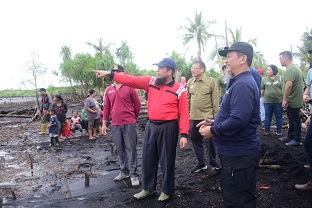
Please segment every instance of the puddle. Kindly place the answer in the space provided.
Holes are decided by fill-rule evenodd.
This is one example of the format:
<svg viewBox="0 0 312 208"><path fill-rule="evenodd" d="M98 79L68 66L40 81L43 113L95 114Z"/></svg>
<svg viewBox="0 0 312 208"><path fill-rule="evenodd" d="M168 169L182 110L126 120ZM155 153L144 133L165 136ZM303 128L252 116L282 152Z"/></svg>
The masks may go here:
<svg viewBox="0 0 312 208"><path fill-rule="evenodd" d="M15 125L11 126L6 126L9 128L16 128L20 126L21 125Z"/></svg>
<svg viewBox="0 0 312 208"><path fill-rule="evenodd" d="M16 164L6 164L8 168L13 168L18 169L20 166Z"/></svg>
<svg viewBox="0 0 312 208"><path fill-rule="evenodd" d="M15 158L14 157L9 155L10 154L4 151L0 151L0 157L2 157L7 160L11 160Z"/></svg>
<svg viewBox="0 0 312 208"><path fill-rule="evenodd" d="M3 151L0 151L0 157L4 157L4 156L8 155L8 153Z"/></svg>
<svg viewBox="0 0 312 208"><path fill-rule="evenodd" d="M18 183L10 182L2 182L4 183L0 183L0 187L3 186L13 186L17 184Z"/></svg>
<svg viewBox="0 0 312 208"><path fill-rule="evenodd" d="M0 124L8 124L13 122L10 120L8 121L0 121Z"/></svg>

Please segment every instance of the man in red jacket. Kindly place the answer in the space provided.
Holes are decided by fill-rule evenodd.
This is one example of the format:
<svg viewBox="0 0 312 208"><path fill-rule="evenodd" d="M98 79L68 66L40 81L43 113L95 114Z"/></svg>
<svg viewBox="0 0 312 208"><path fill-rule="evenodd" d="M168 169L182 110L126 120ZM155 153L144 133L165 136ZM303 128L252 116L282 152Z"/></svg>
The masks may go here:
<svg viewBox="0 0 312 208"><path fill-rule="evenodd" d="M140 113L141 105L140 99L137 91L134 89L114 81L114 84L107 87L105 91L103 101L104 101L103 116L102 133L106 135L106 124L108 121L110 115L112 118L112 124L111 122L113 138L116 146L119 157L120 166L121 170L118 176L114 178L115 181L119 181L125 178L131 177L131 182L132 186L139 186L139 183L137 171L137 143L136 124L136 120ZM122 66L118 65L111 70L117 73L124 73L124 69Z"/></svg>
<svg viewBox="0 0 312 208"><path fill-rule="evenodd" d="M157 77L145 76L138 77L114 72L94 70L98 77L109 76L115 81L126 85L133 88L145 90L148 94L148 115L150 120L147 122L144 136L142 158L142 191L133 196L137 199L142 199L154 194L156 189L158 164L158 161L161 165L162 177L162 190L158 200L166 202L174 192L175 170L175 164L176 150L179 134L181 135L180 144L180 148L185 148L187 144L187 136L189 129L189 124L188 103L186 91L180 84L175 82L173 77L176 67L175 61L170 58L165 58L154 65L158 66L157 73Z"/></svg>

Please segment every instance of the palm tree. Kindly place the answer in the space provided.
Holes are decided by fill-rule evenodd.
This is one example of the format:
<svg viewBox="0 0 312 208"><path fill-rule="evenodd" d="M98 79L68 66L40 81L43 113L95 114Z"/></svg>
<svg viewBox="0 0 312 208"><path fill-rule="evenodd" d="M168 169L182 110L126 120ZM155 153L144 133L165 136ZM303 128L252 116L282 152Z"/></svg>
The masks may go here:
<svg viewBox="0 0 312 208"><path fill-rule="evenodd" d="M223 44L219 45L217 42L217 40L215 40L216 44L215 50L212 51L209 56L209 59L213 61L217 57L219 49L220 50L221 50L226 46L232 45L233 43L242 41L242 27L238 28L235 28L235 30L230 29L232 28L227 28L227 25L226 28L226 36L219 36L221 39ZM254 56L252 65L256 68L261 68L266 66L267 64L266 60L264 58L263 54L259 51L254 50ZM256 48L257 44L257 38L252 38L245 42L247 42L252 45L254 49ZM229 40L227 40L227 33L228 31L230 35ZM217 62L218 62L220 66L223 64L218 60L220 60L219 57Z"/></svg>
<svg viewBox="0 0 312 208"><path fill-rule="evenodd" d="M86 44L94 48L96 52L95 56L101 56L99 57L103 56L104 52L105 54L107 50L108 51L110 47L112 44L113 43L109 43L105 44L103 41L103 38L101 37L99 38L97 38L98 44L99 45L94 44L90 42L86 42Z"/></svg>
<svg viewBox="0 0 312 208"><path fill-rule="evenodd" d="M205 21L202 16L202 12L197 12L196 10L194 20L192 20L188 18L189 24L188 26L180 26L180 29L186 31L186 34L182 35L183 39L183 42L184 46L194 40L196 41L198 49L197 50L197 54L198 60L202 60L201 54L202 50L204 53L204 46L205 48L207 42L213 35L208 32L208 30L211 25L216 23L216 21L215 20L211 21Z"/></svg>
<svg viewBox="0 0 312 208"><path fill-rule="evenodd" d="M311 68L312 62L312 54L309 54L308 51L312 49L312 42L309 37L311 37L312 33L312 28L310 31L307 27L306 29L307 31L302 34L301 39L302 44L301 46L297 46L299 50L299 52L294 53L294 57L299 59L301 63L300 62L300 66L301 70L303 70Z"/></svg>
<svg viewBox="0 0 312 208"><path fill-rule="evenodd" d="M72 56L71 51L71 50L69 46L62 46L61 48L60 57L62 57L64 63L69 60L71 60L71 54Z"/></svg>
<svg viewBox="0 0 312 208"><path fill-rule="evenodd" d="M62 46L61 49L59 56L62 57L63 61L60 65L60 69L62 76L66 79L67 79L70 84L71 89L72 93L75 93L75 90L72 83L73 75L73 71L71 54L71 50L69 46Z"/></svg>
<svg viewBox="0 0 312 208"><path fill-rule="evenodd" d="M122 41L121 46L118 48L117 48L115 53L117 58L117 60L118 58L120 63L123 67L126 63L131 63L133 58L133 55L131 51L129 46L127 45L127 41Z"/></svg>
<svg viewBox="0 0 312 208"><path fill-rule="evenodd" d="M174 51L172 51L171 54L167 53L166 55L167 55L173 59L174 61L175 59L176 65L177 67L174 75L175 79L175 81L180 82L182 76L186 77L186 79L192 78L191 77L191 73L190 66L191 68L191 63L187 63L183 57L178 52Z"/></svg>

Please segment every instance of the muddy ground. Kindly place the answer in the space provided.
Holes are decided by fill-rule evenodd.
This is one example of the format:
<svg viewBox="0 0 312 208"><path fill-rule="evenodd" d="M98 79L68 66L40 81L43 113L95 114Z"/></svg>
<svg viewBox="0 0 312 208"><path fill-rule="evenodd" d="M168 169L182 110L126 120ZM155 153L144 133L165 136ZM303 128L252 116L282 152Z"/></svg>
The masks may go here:
<svg viewBox="0 0 312 208"><path fill-rule="evenodd" d="M90 141L76 132L76 138L67 139L58 147L49 147L48 135L40 136L36 133L40 130L40 122L29 122L30 118L0 117L0 187L3 200L3 207L134 207L222 207L222 199L219 187L220 182L219 174L208 170L192 175L189 170L197 163L190 141L187 148L182 150L177 149L175 194L169 201L161 203L157 201L160 190L160 176L156 195L140 201L134 200L132 196L142 189L138 187L132 187L129 179L114 183L113 179L118 173L118 162L112 147L113 144L110 131L107 136L101 136L98 140ZM265 157L271 165L279 165L280 169L259 168L257 172L257 207L297 207L304 208L312 207L312 192L299 192L293 187L297 183L304 183L308 181L308 171L303 166L308 163L308 158L304 151L303 146L297 147L289 147L279 141L277 136L272 132L270 136L263 136L263 126L259 126L259 132L262 142L262 157L267 153ZM33 107L31 102L0 102L0 112ZM139 119L138 124L138 145L139 173L141 173L142 145L142 138L145 119ZM69 103L70 109L68 115L70 117L72 109L82 109L83 103ZM89 187L85 186L85 174L90 177ZM287 134L287 129L283 129L283 134ZM33 163L31 170L31 159Z"/></svg>

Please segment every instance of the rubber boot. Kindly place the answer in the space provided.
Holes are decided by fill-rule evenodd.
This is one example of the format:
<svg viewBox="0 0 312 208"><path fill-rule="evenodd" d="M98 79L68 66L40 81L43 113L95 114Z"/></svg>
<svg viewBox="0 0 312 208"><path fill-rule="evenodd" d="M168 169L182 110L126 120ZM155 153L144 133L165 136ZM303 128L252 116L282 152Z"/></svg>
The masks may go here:
<svg viewBox="0 0 312 208"><path fill-rule="evenodd" d="M54 146L54 138L52 137L50 137L50 146Z"/></svg>
<svg viewBox="0 0 312 208"><path fill-rule="evenodd" d="M54 139L57 145L61 144L60 143L58 139L58 137L54 137Z"/></svg>
<svg viewBox="0 0 312 208"><path fill-rule="evenodd" d="M47 125L48 124L42 123L41 126L41 132L38 132L39 136L40 135L47 133L46 131Z"/></svg>

